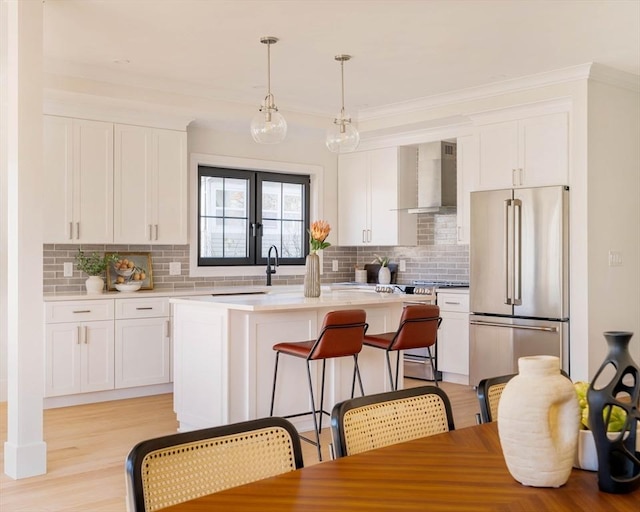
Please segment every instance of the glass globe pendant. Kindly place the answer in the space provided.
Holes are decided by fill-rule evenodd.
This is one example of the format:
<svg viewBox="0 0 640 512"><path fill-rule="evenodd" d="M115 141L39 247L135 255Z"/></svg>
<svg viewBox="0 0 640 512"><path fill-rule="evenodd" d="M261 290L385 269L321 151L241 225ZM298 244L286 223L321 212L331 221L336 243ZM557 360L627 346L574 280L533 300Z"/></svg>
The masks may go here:
<svg viewBox="0 0 640 512"><path fill-rule="evenodd" d="M345 113L344 102L344 62L351 59L351 55L336 55L335 60L341 62L341 71L342 99L341 110L334 120L333 125L327 129L326 142L326 146L331 152L338 153L344 153L354 151L358 146L360 138L358 131L351 122L350 116Z"/></svg>
<svg viewBox="0 0 640 512"><path fill-rule="evenodd" d="M263 144L275 144L283 141L286 136L287 130L287 123L283 116L279 113L272 93L270 89L270 46L278 41L278 37L266 36L260 39L260 42L267 45L268 62L267 87L267 94L263 103L251 122L250 128L251 134L255 142Z"/></svg>

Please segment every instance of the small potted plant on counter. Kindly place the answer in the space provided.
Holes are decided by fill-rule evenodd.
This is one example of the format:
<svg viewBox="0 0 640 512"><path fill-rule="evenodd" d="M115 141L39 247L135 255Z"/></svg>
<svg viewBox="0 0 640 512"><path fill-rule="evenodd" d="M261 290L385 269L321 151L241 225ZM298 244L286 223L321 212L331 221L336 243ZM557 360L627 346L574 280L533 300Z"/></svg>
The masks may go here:
<svg viewBox="0 0 640 512"><path fill-rule="evenodd" d="M87 256L80 248L75 258L76 260L77 268L89 276L85 282L85 286L88 294L98 294L103 292L104 288L104 280L102 277L109 264L117 260L119 256L115 255L105 256L95 252Z"/></svg>
<svg viewBox="0 0 640 512"><path fill-rule="evenodd" d="M374 254L375 260L371 263L377 263L381 266L378 272L378 284L391 284L391 273L388 265L390 260L388 257L383 257L377 254Z"/></svg>

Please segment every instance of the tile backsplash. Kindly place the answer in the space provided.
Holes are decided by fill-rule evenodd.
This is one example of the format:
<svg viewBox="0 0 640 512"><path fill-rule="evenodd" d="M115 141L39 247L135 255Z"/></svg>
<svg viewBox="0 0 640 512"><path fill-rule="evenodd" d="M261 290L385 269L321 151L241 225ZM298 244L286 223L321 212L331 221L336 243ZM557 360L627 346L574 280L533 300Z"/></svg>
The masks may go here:
<svg viewBox="0 0 640 512"><path fill-rule="evenodd" d="M443 213L418 214L418 245L409 247L346 247L332 246L322 251L324 259L322 281L326 283L335 282L354 281L354 267L363 268L364 264L372 262L376 253L390 258L392 263L398 263L401 259L406 261L406 271L398 273L398 283L409 284L414 280L446 280L469 281L469 246L456 244L456 213L454 208ZM262 285L265 281L264 276L189 277L189 245L143 245L83 244L82 249L86 252L150 252L152 256L152 269L154 288L167 290L207 288L215 286ZM84 290L85 275L74 267L73 277L63 277L64 262L75 262L75 254L80 246L76 244L43 244L43 292L48 293L80 292ZM273 276L273 284L303 284L303 268L299 276ZM181 276L169 276L169 262L181 262ZM338 261L338 271L332 271L333 260Z"/></svg>

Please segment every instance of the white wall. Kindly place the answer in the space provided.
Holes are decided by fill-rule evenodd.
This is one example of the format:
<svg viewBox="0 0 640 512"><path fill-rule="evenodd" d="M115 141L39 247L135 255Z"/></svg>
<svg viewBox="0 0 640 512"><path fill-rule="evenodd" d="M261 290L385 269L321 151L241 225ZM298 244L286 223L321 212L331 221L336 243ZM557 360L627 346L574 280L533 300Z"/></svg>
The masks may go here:
<svg viewBox="0 0 640 512"><path fill-rule="evenodd" d="M589 207L588 224L588 284L589 298L588 313L589 335L589 375L594 376L608 350L602 332L613 330L627 330L635 333L630 346L635 361L640 365L640 93L590 80L588 88L588 203ZM622 253L622 266L609 266L609 249Z"/></svg>

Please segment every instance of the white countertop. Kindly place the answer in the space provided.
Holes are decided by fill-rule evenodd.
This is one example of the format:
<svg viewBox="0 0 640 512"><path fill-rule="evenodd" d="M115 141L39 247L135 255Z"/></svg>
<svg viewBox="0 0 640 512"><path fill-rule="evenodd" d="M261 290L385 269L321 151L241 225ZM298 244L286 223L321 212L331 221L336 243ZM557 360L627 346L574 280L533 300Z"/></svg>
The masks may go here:
<svg viewBox="0 0 640 512"><path fill-rule="evenodd" d="M323 287L321 296L317 298L307 298L303 296L302 286L298 286L296 291L285 291L280 287L275 287L266 294L217 296L172 298L170 303L179 304L204 305L219 308L247 311L267 311L313 309L349 306L381 305L411 301L412 302L420 301L420 296L400 294L379 293L357 290L339 290ZM424 296L424 300L428 301L430 297Z"/></svg>
<svg viewBox="0 0 640 512"><path fill-rule="evenodd" d="M124 299L150 297L179 297L221 295L254 293L259 292L267 293L274 289L280 292L294 291L303 288L299 285L280 285L268 287L264 285L262 286L235 286L182 289L178 290L172 289L164 289L142 290L134 292L127 292L111 291L98 294L88 294L85 292L67 292L52 294L44 294L44 302L79 300Z"/></svg>

